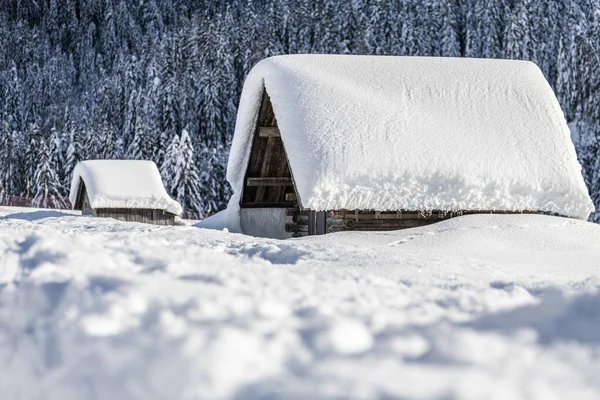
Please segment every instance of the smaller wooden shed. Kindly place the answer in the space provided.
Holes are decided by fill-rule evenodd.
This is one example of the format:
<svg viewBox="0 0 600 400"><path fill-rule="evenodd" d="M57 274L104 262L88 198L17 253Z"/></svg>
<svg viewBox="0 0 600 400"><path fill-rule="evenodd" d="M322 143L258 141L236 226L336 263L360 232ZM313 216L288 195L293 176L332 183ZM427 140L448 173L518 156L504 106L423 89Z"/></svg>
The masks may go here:
<svg viewBox="0 0 600 400"><path fill-rule="evenodd" d="M165 189L159 172L154 162L150 161L130 160L89 160L78 163L73 174L70 195L70 200L74 209L81 210L83 214L116 219L124 221L139 222L160 225L174 225L176 216L180 215L182 210L180 204L169 196Z"/></svg>

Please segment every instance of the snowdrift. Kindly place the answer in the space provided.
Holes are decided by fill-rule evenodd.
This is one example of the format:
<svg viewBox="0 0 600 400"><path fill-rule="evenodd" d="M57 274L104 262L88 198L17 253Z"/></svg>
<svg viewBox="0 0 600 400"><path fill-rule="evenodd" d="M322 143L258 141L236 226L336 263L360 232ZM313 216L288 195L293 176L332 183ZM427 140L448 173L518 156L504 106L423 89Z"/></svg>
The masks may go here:
<svg viewBox="0 0 600 400"><path fill-rule="evenodd" d="M316 399L346 398L359 399L600 399L600 279L597 268L600 255L600 226L584 221L540 215L470 215L419 228L392 232L351 232L280 241L188 227L164 227L37 211L26 217L26 210L0 208L0 399L260 399L271 398Z"/></svg>

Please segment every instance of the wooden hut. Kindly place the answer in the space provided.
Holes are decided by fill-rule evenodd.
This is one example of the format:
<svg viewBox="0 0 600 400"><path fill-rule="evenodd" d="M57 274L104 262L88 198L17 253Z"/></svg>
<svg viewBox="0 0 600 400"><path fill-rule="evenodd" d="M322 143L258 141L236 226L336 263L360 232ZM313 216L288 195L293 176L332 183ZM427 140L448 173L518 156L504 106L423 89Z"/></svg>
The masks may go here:
<svg viewBox="0 0 600 400"><path fill-rule="evenodd" d="M457 216L475 213L549 213L585 219L593 209L560 106L539 68L530 62L499 60L357 56L295 55L265 59L252 70L244 86L228 168L228 179L235 191L230 207L238 207L241 232L282 238L352 230L393 230L420 226Z"/></svg>
<svg viewBox="0 0 600 400"><path fill-rule="evenodd" d="M81 210L82 214L115 219L125 221L147 223L157 225L174 225L176 216L180 215L182 210L180 205L168 196L156 165L150 161L124 160L91 160L78 163L74 171L70 195L70 199L74 209Z"/></svg>

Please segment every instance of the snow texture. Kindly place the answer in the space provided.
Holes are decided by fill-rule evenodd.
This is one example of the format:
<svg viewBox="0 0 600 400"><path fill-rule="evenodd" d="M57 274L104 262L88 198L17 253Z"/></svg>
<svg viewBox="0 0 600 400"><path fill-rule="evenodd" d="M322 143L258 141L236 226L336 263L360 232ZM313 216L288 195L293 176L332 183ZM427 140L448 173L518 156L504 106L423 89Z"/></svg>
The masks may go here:
<svg viewBox="0 0 600 400"><path fill-rule="evenodd" d="M182 208L180 204L169 196L165 189L159 172L154 162L137 160L89 160L78 163L74 171L69 198L74 208L81 179L84 182L92 208L122 208L163 210L176 215L181 214Z"/></svg>
<svg viewBox="0 0 600 400"><path fill-rule="evenodd" d="M293 223L292 217L287 215L286 209L280 208L249 208L240 210L240 232L252 236L268 238L283 239L291 238L293 234L285 231L286 223ZM237 232L234 228L232 229L228 228L231 232ZM199 227L205 227L200 221Z"/></svg>
<svg viewBox="0 0 600 400"><path fill-rule="evenodd" d="M322 55L289 55L265 59L254 67L244 85L228 167L227 178L239 198L248 161L252 137L264 86L271 100L302 205L313 210L349 209L403 210L485 210L544 211L587 220L594 208L584 183L565 119L555 95L537 65L523 61L444 58ZM229 204L236 208L237 200Z"/></svg>
<svg viewBox="0 0 600 400"><path fill-rule="evenodd" d="M390 232L351 232L287 240L263 239L191 227L163 227L66 214L0 207L0 399L254 399L277 398L304 399L596 399L600 398L600 284L600 226L583 221L540 215L468 215L421 228Z"/></svg>

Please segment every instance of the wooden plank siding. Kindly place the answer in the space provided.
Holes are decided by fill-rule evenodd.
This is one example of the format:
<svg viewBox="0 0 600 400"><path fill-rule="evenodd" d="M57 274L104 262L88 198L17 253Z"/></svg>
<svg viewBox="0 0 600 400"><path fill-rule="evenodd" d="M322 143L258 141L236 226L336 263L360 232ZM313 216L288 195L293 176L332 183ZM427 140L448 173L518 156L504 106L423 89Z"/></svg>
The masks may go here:
<svg viewBox="0 0 600 400"><path fill-rule="evenodd" d="M120 209L107 208L105 209L96 209L96 216L100 217L117 219L123 221L145 223L156 225L162 225L166 226L175 224L175 215L162 210L146 209Z"/></svg>
<svg viewBox="0 0 600 400"><path fill-rule="evenodd" d="M482 214L540 214L536 211L503 211L481 210L448 212L435 210L426 212L418 211L388 211L382 212L370 210L363 211L353 210L342 210L317 212L310 210L303 210L293 216L294 223L286 226L287 231L293 232L296 237L346 231L382 231L397 230L424 226L463 215Z"/></svg>

